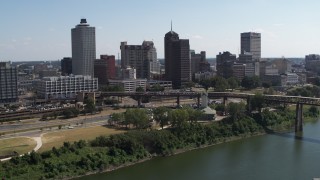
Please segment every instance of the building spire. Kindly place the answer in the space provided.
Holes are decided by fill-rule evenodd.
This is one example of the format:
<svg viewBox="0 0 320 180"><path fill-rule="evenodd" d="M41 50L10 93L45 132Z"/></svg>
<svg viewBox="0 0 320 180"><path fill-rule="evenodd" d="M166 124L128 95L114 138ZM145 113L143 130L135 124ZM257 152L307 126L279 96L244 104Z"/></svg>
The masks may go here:
<svg viewBox="0 0 320 180"><path fill-rule="evenodd" d="M172 30L172 19L171 21L171 32Z"/></svg>

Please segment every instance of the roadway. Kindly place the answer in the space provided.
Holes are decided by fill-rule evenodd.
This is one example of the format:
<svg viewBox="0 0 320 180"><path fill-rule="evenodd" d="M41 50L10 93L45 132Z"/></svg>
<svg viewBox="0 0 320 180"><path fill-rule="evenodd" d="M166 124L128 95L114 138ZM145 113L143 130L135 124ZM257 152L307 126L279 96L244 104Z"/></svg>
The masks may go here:
<svg viewBox="0 0 320 180"><path fill-rule="evenodd" d="M99 122L103 122L107 123L110 117L110 115L101 115L97 114L93 116L92 115L84 116L80 116L76 118L70 119L60 119L44 121L37 120L15 121L13 124L12 122L8 123L3 123L0 127L0 133L5 132L3 133L9 132L13 133L21 131L36 130L44 129L52 127L58 127L59 125L64 126L77 126L83 124L83 125L95 123Z"/></svg>

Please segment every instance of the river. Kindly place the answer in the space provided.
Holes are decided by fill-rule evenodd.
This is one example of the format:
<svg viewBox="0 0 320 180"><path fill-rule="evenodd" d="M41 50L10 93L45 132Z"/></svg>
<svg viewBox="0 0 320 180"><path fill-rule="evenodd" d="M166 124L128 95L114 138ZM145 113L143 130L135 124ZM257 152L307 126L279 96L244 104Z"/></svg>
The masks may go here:
<svg viewBox="0 0 320 180"><path fill-rule="evenodd" d="M320 120L312 123L308 123L304 125L304 131L300 138L295 138L294 133L289 133L277 135L271 135L271 134L243 139L213 146L207 148L195 150L169 157L164 157L158 158L128 167L123 168L115 171L83 177L79 180L124 180L128 179L137 180L211 180L215 179L220 180L226 179L247 180L255 179L264 180L287 180L312 180L313 178L320 177Z"/></svg>

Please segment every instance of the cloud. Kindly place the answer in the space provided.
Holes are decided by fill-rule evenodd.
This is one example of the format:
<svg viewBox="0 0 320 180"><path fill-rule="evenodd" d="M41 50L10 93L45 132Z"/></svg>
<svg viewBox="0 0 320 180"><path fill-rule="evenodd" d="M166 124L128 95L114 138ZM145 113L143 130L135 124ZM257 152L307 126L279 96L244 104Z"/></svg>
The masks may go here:
<svg viewBox="0 0 320 180"><path fill-rule="evenodd" d="M187 32L186 37L189 39L204 39L203 36L196 34L188 34Z"/></svg>
<svg viewBox="0 0 320 180"><path fill-rule="evenodd" d="M25 36L24 41L31 41L33 39L30 37L26 37Z"/></svg>
<svg viewBox="0 0 320 180"><path fill-rule="evenodd" d="M200 35L193 35L192 38L195 39L202 39L204 38Z"/></svg>
<svg viewBox="0 0 320 180"><path fill-rule="evenodd" d="M266 36L268 38L277 38L278 37L276 33L272 31L261 28L257 28L253 30L253 32L257 32L262 34L262 36Z"/></svg>
<svg viewBox="0 0 320 180"><path fill-rule="evenodd" d="M51 27L51 28L48 29L48 31L52 32L56 31L56 29Z"/></svg>
<svg viewBox="0 0 320 180"><path fill-rule="evenodd" d="M271 24L276 27L281 27L285 25L286 24L280 23L274 23L276 24Z"/></svg>

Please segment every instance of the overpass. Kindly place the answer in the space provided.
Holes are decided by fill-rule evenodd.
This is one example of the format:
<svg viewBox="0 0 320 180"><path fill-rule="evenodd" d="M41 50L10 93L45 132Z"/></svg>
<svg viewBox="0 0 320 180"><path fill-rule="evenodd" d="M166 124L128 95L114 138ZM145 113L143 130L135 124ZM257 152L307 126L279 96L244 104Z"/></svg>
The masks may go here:
<svg viewBox="0 0 320 180"><path fill-rule="evenodd" d="M320 106L320 98L305 97L297 96L270 95L264 95L265 101L270 102L283 103L292 104L296 104L296 109L295 130L296 132L303 131L303 105L309 105ZM140 106L142 97L177 97L177 105L180 105L180 97L184 97L197 98L197 102L198 108L200 105L200 99L203 93L195 92L99 92L98 95L106 97L107 96L112 96L123 97L128 96L136 98L138 102L138 106ZM208 92L208 98L223 98L223 103L226 104L227 98L237 98L246 99L247 103L248 111L251 111L250 99L256 94L243 93L225 92Z"/></svg>

